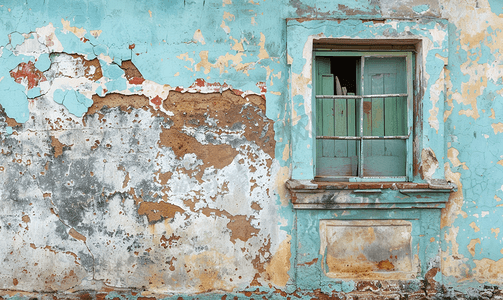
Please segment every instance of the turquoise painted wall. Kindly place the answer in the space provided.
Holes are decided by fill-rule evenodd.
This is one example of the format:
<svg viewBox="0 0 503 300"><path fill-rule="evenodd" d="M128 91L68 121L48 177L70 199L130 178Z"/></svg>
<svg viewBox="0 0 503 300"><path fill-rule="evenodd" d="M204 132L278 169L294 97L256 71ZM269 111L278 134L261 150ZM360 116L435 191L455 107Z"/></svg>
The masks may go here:
<svg viewBox="0 0 503 300"><path fill-rule="evenodd" d="M427 247L419 257L434 257L439 271L427 284L447 287L434 292L443 295L479 293L486 285L502 285L503 250L500 229L503 193L503 124L501 35L503 30L502 5L497 1L415 0L406 5L400 1L228 0L162 1L1 1L0 6L0 126L1 142L0 175L2 256L0 282L4 298L23 292L34 293L116 289L143 290L143 295L206 293L216 298L224 294L245 297L259 293L274 298L297 292L300 297L310 298L317 294L362 293L357 280L334 280L323 277L320 264L297 266L320 257L317 238L304 242L307 231L319 236L318 220L332 218L334 211L297 211L284 184L289 178L311 180L312 166L306 156L312 155L309 112L303 100L310 95L311 81L305 57L307 32L322 32L331 38L406 38L408 34L424 38L422 101L418 155L423 165L414 180L445 179L457 185L441 212L422 210L423 221L435 223L426 243L441 249ZM170 128L196 140L201 152L187 150L181 157L176 153L173 133L162 135ZM422 294L424 281L411 279L401 291ZM227 95L228 106L205 99L214 94ZM122 63L131 61L140 75L131 76ZM427 278L431 261L423 259L420 276ZM140 203L166 203L142 212ZM206 105L207 115L185 116ZM425 148L432 150L436 160L420 154ZM127 101L134 108L120 110L120 101ZM300 35L288 36L294 22ZM233 153L227 164L218 164L228 158L222 153ZM175 145L191 145L187 139ZM117 95L138 97L125 100Z"/></svg>

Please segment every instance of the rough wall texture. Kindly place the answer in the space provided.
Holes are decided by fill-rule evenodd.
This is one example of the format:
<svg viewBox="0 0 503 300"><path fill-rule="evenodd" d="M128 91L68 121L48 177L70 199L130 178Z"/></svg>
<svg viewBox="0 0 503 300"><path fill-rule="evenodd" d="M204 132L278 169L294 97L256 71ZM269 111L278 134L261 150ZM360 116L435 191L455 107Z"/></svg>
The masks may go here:
<svg viewBox="0 0 503 300"><path fill-rule="evenodd" d="M376 0L356 1L272 0L114 1L3 1L0 6L0 297L5 299L52 298L98 298L141 299L170 298L235 299L239 298L346 299L464 297L502 298L503 251L500 230L503 169L503 137L502 64L503 5L498 0ZM424 58L425 64L438 58L445 68L421 70L425 81L435 75L443 79L425 91L425 119L416 120L429 127L431 148L422 149L418 177L444 177L458 186L440 214L388 207L378 213L347 211L297 212L285 184L292 176L293 135L310 141L307 121L296 113L312 109L306 105L293 107L293 96L307 92L312 82L309 75L290 68L292 62L287 50L287 19L329 21L340 24L340 38L358 30L363 38L379 26L391 26L390 36L414 35L418 28L393 23L394 18L427 27L431 20L438 20L447 30L428 27L432 50L448 31L448 57L440 52ZM321 251L319 219L406 219L409 212L419 217L405 224L415 252L402 268L417 271L417 277L324 276L323 269L338 269L333 261L325 266ZM337 240L331 242L330 258L354 259ZM420 239L429 229L428 221L442 229L425 242ZM368 229L360 229L361 239L376 238ZM292 130L294 124L305 124L306 132ZM419 251L433 253L435 259L426 260ZM292 82L301 82L302 89L292 91ZM394 269L385 263L377 266L385 271ZM306 49L298 44L299 54ZM402 235L400 243L410 240Z"/></svg>

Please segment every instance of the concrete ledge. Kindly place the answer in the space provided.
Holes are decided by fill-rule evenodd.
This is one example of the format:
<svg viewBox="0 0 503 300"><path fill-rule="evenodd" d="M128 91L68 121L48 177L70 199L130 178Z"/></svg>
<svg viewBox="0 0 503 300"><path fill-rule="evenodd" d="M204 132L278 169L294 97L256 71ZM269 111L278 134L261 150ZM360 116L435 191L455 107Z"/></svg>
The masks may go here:
<svg viewBox="0 0 503 300"><path fill-rule="evenodd" d="M456 190L456 186L446 181L438 180L434 182L421 183L403 182L394 183L392 182L363 182L359 183L349 182L324 182L292 180L287 180L286 185L291 193L291 197L294 208L299 209L387 209L439 209L444 208L450 193Z"/></svg>

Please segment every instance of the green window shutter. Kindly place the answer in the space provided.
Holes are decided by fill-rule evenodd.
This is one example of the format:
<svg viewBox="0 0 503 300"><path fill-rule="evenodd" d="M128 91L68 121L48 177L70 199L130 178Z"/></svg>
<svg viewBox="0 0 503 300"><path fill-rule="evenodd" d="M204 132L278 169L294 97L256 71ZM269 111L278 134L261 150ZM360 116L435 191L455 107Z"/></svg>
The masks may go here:
<svg viewBox="0 0 503 300"><path fill-rule="evenodd" d="M356 52L332 53L339 58L332 58L325 52L315 57L315 88L317 96L339 94L332 98L319 98L315 99L316 125L316 177L345 178L358 181L376 180L406 180L411 172L412 148L409 125L412 121L412 112L408 111L412 95L412 74L407 73L407 68L412 69L411 65L407 66L412 58L411 53L360 53ZM341 97L337 76L341 77L346 84L352 85L351 78L355 77L357 95L383 95L383 97L348 99ZM348 64L343 61L346 56L355 62L354 70L348 72ZM344 137L362 137L357 139L344 139ZM390 94L401 94L390 98Z"/></svg>
<svg viewBox="0 0 503 300"><path fill-rule="evenodd" d="M386 98L370 98L364 99L364 135L381 136L391 136L406 135L407 106L406 97L388 97ZM363 151L364 160L363 167L363 176L406 176L406 161L407 153L405 140L397 139L388 139L386 140L364 140ZM371 58L366 58L364 64L364 91L366 95L370 95L403 93L407 93L407 87L405 69L406 71L406 59L403 57L373 57Z"/></svg>
<svg viewBox="0 0 503 300"><path fill-rule="evenodd" d="M356 99L316 99L316 131L317 135L328 136L355 136L356 132ZM317 139L317 147L316 176L357 176L357 166L358 162L357 153L357 141ZM335 95L335 77L331 71L331 62L329 57L316 57L316 95Z"/></svg>

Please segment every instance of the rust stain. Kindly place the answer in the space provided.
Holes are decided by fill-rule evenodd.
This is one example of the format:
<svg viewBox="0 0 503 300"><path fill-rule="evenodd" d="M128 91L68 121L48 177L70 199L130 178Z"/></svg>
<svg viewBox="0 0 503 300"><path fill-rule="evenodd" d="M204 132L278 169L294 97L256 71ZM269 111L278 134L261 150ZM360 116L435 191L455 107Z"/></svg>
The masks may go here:
<svg viewBox="0 0 503 300"><path fill-rule="evenodd" d="M225 216L230 220L226 227L231 231L231 235L230 239L234 244L238 238L239 239L245 242L253 236L256 236L260 230L252 226L251 222L254 218L253 216L239 215L232 215L224 210L219 210L206 207L202 209L201 208L201 212L208 217L213 214L216 216L221 217Z"/></svg>
<svg viewBox="0 0 503 300"><path fill-rule="evenodd" d="M26 223L29 223L30 221L30 217L27 215L23 215L22 217L22 221Z"/></svg>
<svg viewBox="0 0 503 300"><path fill-rule="evenodd" d="M92 81L96 81L103 77L101 66L101 65L98 58L95 58L91 60L87 60L84 55L76 54L66 54L64 55L68 55L75 59L75 65L82 68L84 72L84 76L88 79ZM79 77L78 76L77 72L72 76L77 77Z"/></svg>
<svg viewBox="0 0 503 300"><path fill-rule="evenodd" d="M180 207L169 203L161 202L157 203L153 202L140 202L138 210L139 215L146 215L148 219L149 223L151 223L167 218L173 218L178 211L182 215L185 211Z"/></svg>
<svg viewBox="0 0 503 300"><path fill-rule="evenodd" d="M170 264L169 269L170 271L174 271L175 270L174 261L178 260L174 257L172 257L172 258L169 262L169 266Z"/></svg>
<svg viewBox="0 0 503 300"><path fill-rule="evenodd" d="M395 269L395 267L392 262L391 262L388 260L384 260L382 261L381 261L377 264L377 268L380 270L384 270L391 271Z"/></svg>
<svg viewBox="0 0 503 300"><path fill-rule="evenodd" d="M154 97L154 98L150 100L154 105L159 106L163 103L163 99L161 97L157 96Z"/></svg>
<svg viewBox="0 0 503 300"><path fill-rule="evenodd" d="M212 93L208 94L192 93L170 92L168 97L163 103L163 107L168 111L174 112L175 116L169 118L174 122L173 129L180 129L184 126L197 127L203 125L206 120L209 117L219 120L220 126L225 127L227 130L232 129L242 132L248 141L254 141L265 152L274 158L275 148L275 144L273 128L274 126L273 121L265 118L265 101L261 96L255 95L249 95L244 98L227 89L222 93ZM214 125L209 128L216 129Z"/></svg>
<svg viewBox="0 0 503 300"><path fill-rule="evenodd" d="M262 209L262 208L258 203L254 201L253 203L252 201L251 208L257 211L263 210Z"/></svg>
<svg viewBox="0 0 503 300"><path fill-rule="evenodd" d="M371 114L372 110L372 102L370 101L364 101L363 104L363 111L365 115L367 115Z"/></svg>
<svg viewBox="0 0 503 300"><path fill-rule="evenodd" d="M99 111L105 107L111 108L115 107L119 107L123 111L131 113L132 108L141 108L148 107L149 103L149 98L145 96L141 95L125 95L114 93L112 93L102 97L95 95L92 96L93 104L88 110L85 115L91 115Z"/></svg>
<svg viewBox="0 0 503 300"><path fill-rule="evenodd" d="M97 149L99 147L100 143L100 142L99 140L95 140L95 142L93 146L92 145L90 149L93 150Z"/></svg>
<svg viewBox="0 0 503 300"><path fill-rule="evenodd" d="M166 185L169 180L173 174L172 172L161 173L160 170L154 174L158 176L158 179L156 181L160 183L162 185Z"/></svg>
<svg viewBox="0 0 503 300"><path fill-rule="evenodd" d="M374 227L368 226L363 227L350 227L337 229L337 238L332 240L327 240L327 244L322 246L322 252L326 253L322 267L329 277L334 276L348 278L399 279L401 275L397 275L394 271L410 271L412 268L412 262L409 257L409 253L407 238L403 237L404 230L395 228L385 231L380 230L376 231ZM335 233L331 231L336 229L324 229L327 236ZM382 242L385 235L389 242Z"/></svg>
<svg viewBox="0 0 503 300"><path fill-rule="evenodd" d="M375 19L361 19L362 23L371 22L374 24L384 24L386 23L386 19L379 20Z"/></svg>
<svg viewBox="0 0 503 300"><path fill-rule="evenodd" d="M158 142L160 146L171 147L177 157L182 158L188 153L194 153L199 159L203 160L205 167L213 166L218 169L220 169L230 164L238 153L238 151L234 149L229 145L225 144L217 145L209 144L203 145L196 140L195 138L182 133L175 129L165 129L163 128Z"/></svg>
<svg viewBox="0 0 503 300"><path fill-rule="evenodd" d="M124 180L122 187L122 188L126 188L130 180L130 176L128 171L127 173Z"/></svg>
<svg viewBox="0 0 503 300"><path fill-rule="evenodd" d="M73 228L72 227L69 231L69 235L76 239L81 241L86 242L86 237L81 234L78 232Z"/></svg>
<svg viewBox="0 0 503 300"><path fill-rule="evenodd" d="M17 286L19 282L17 278L14 278L13 281L13 285L16 286Z"/></svg>
<svg viewBox="0 0 503 300"><path fill-rule="evenodd" d="M129 83L132 84L142 84L145 80L140 72L136 67L131 60L124 60L126 61L122 61L120 68L124 70L125 72L125 76Z"/></svg>
<svg viewBox="0 0 503 300"><path fill-rule="evenodd" d="M266 264L268 264L270 260L271 254L270 250L271 246L271 241L270 236L262 241L261 242L262 246L259 249L255 256L251 261L254 267L257 271L255 280L257 281L258 285L260 285L260 283L256 279L262 276L260 275L266 271Z"/></svg>
<svg viewBox="0 0 503 300"><path fill-rule="evenodd" d="M318 262L318 258L316 258L308 262L300 264L297 265L301 266L310 266Z"/></svg>
<svg viewBox="0 0 503 300"><path fill-rule="evenodd" d="M230 218L230 222L226 225L231 231L231 235L230 240L235 244L237 238L245 242L253 236L256 236L260 230L252 226L250 222L253 218L253 216L249 217L245 215L235 215Z"/></svg>
<svg viewBox="0 0 503 300"><path fill-rule="evenodd" d="M58 252L54 250L53 250L51 246L47 245L44 247L35 247L37 246L33 243L30 243L30 247L33 249L43 249L49 251L49 252L54 254L58 254ZM79 258L78 258L77 254L74 253L69 251L64 251L66 252L59 252L67 255L71 255L74 258L75 264L80 265L79 261L78 263Z"/></svg>
<svg viewBox="0 0 503 300"><path fill-rule="evenodd" d="M54 157L56 158L61 155L63 154L63 148L66 147L71 147L74 145L67 145L60 142L56 137L52 136L51 137L51 145L54 149Z"/></svg>
<svg viewBox="0 0 503 300"><path fill-rule="evenodd" d="M436 280L434 279L438 272L440 271L439 268L430 268L426 273L424 277L425 277L425 286L427 294L432 295L436 293Z"/></svg>
<svg viewBox="0 0 503 300"><path fill-rule="evenodd" d="M8 116L5 116L5 120L8 126L13 127L20 126L21 124L22 123L18 123L15 119L7 117Z"/></svg>
<svg viewBox="0 0 503 300"><path fill-rule="evenodd" d="M25 80L27 81L27 85L28 89L31 89L39 84L39 82L47 81L47 79L41 71L37 69L32 61L28 61L30 62L24 63L25 62L20 63L17 67L10 71L10 75L17 83L21 84Z"/></svg>
<svg viewBox="0 0 503 300"><path fill-rule="evenodd" d="M176 236L173 234L168 238L164 235L161 236L160 241L160 245L166 249L169 248L171 248L178 245L178 241L181 237L180 236Z"/></svg>

